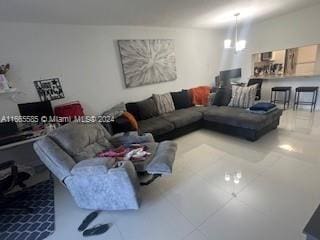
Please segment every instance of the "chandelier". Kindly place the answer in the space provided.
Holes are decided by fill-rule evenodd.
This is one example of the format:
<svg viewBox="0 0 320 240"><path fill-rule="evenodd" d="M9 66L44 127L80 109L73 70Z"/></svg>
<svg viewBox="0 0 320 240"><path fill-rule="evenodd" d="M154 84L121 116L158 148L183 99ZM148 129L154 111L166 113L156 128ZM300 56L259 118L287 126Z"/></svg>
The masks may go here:
<svg viewBox="0 0 320 240"><path fill-rule="evenodd" d="M238 18L240 15L240 13L237 13L234 15L235 19L235 38L233 42L231 39L228 39L224 40L224 48L227 49L233 49L236 51L234 52L239 52L245 49L246 47L246 40L239 40L238 29Z"/></svg>

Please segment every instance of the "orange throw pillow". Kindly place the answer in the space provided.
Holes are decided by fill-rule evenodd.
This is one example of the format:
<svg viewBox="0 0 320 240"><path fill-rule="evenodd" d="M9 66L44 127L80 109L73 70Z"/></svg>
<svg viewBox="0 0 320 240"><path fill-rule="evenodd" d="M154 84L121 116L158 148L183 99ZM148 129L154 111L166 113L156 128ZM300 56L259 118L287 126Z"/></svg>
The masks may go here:
<svg viewBox="0 0 320 240"><path fill-rule="evenodd" d="M133 128L134 130L138 130L138 124L135 118L132 114L128 112L125 112L121 115L127 118L130 124Z"/></svg>
<svg viewBox="0 0 320 240"><path fill-rule="evenodd" d="M191 89L193 104L196 105L202 105L206 106L208 103L208 97L210 93L211 88L207 86L199 86L201 87L193 88Z"/></svg>

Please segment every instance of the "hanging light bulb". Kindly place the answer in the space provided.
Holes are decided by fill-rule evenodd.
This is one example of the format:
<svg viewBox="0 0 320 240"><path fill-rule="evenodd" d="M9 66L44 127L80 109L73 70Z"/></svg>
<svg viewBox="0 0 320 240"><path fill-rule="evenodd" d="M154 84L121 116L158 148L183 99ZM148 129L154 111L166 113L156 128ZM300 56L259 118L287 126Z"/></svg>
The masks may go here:
<svg viewBox="0 0 320 240"><path fill-rule="evenodd" d="M238 52L244 50L246 47L246 40L241 40L237 42L236 41L236 45L235 50Z"/></svg>
<svg viewBox="0 0 320 240"><path fill-rule="evenodd" d="M225 173L225 181L228 182L231 180L231 175L229 173Z"/></svg>
<svg viewBox="0 0 320 240"><path fill-rule="evenodd" d="M232 40L231 39L228 39L224 40L224 47L225 49L229 49L232 48Z"/></svg>

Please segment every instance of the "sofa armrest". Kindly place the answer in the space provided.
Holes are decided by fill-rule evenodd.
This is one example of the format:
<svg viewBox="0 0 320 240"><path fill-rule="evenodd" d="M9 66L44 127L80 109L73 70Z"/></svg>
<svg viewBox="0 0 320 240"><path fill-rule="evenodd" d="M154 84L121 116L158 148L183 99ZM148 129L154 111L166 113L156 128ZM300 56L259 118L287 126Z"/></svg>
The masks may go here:
<svg viewBox="0 0 320 240"><path fill-rule="evenodd" d="M33 144L34 149L40 159L57 178L62 182L63 182L65 178L71 175L70 171L76 163L75 162L72 157L65 152L58 144L53 141L50 137L46 136Z"/></svg>
<svg viewBox="0 0 320 240"><path fill-rule="evenodd" d="M153 158L149 164L147 165L146 169L149 174L151 174L170 175L172 172L173 164L174 162L177 149L177 145L175 142L171 141L164 141L160 143L156 151Z"/></svg>
<svg viewBox="0 0 320 240"><path fill-rule="evenodd" d="M109 170L115 166L116 162L114 158L98 157L96 158L89 159L87 160L83 160L78 163L72 168L71 173L73 175L82 175L86 176L91 175L96 175L107 174Z"/></svg>
<svg viewBox="0 0 320 240"><path fill-rule="evenodd" d="M138 132L132 131L134 132L119 133L112 136L109 140L113 146L117 147L123 145L128 145L136 143L139 144L139 143L154 142L154 139L151 133L146 133L141 135L140 136Z"/></svg>
<svg viewBox="0 0 320 240"><path fill-rule="evenodd" d="M80 174L72 175L66 178L65 181L67 187L71 193L77 204L81 208L98 210L114 210L135 209L139 209L139 183L137 175L132 162L128 161L118 161L107 171L108 166L102 162L107 160L95 160L100 162L98 165L100 169L97 171L108 172L105 174L94 174L86 175ZM90 160L86 163L92 164L92 160Z"/></svg>

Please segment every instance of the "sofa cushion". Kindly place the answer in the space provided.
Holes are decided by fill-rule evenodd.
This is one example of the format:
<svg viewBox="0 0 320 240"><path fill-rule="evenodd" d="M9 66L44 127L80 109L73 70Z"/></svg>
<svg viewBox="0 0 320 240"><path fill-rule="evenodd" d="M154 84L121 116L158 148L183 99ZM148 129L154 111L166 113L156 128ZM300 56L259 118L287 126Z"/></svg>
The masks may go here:
<svg viewBox="0 0 320 240"><path fill-rule="evenodd" d="M142 120L138 122L139 126L139 132L142 133L151 133L156 136L164 134L174 130L174 125L168 121L163 118L164 117L158 116L160 117L156 117L145 120Z"/></svg>
<svg viewBox="0 0 320 240"><path fill-rule="evenodd" d="M194 88L191 89L192 95L192 103L195 105L207 105L208 103L208 96L211 90L212 89L208 86L202 86Z"/></svg>
<svg viewBox="0 0 320 240"><path fill-rule="evenodd" d="M255 99L258 85L255 85L247 87L236 86L232 86L232 98L228 106L232 107L249 108L253 106L255 102Z"/></svg>
<svg viewBox="0 0 320 240"><path fill-rule="evenodd" d="M107 131L101 124L95 123L83 123L71 122L49 133L48 136L66 152L77 162L81 161L86 159L95 157L98 153L106 149L113 147L111 143L107 140L111 137Z"/></svg>
<svg viewBox="0 0 320 240"><path fill-rule="evenodd" d="M181 109L192 107L193 105L188 92L187 90L183 90L179 92L171 92L171 94L174 104L176 110Z"/></svg>
<svg viewBox="0 0 320 240"><path fill-rule="evenodd" d="M216 92L213 92L209 94L208 98L208 102L207 106L209 106L213 105L216 94Z"/></svg>
<svg viewBox="0 0 320 240"><path fill-rule="evenodd" d="M126 111L127 111L126 108L125 104L122 102L118 104L109 109L102 113L103 116L108 116L113 118L114 119L118 118L119 117Z"/></svg>
<svg viewBox="0 0 320 240"><path fill-rule="evenodd" d="M124 132L133 131L135 130L129 120L126 116L126 115L130 114L129 112L125 112L123 115L117 118L112 122L108 123L112 126L111 127L112 130L110 132L109 128L105 128L109 131L108 132L112 134L112 135L120 132ZM102 123L104 127L106 127L106 123ZM132 113L131 115L133 116Z"/></svg>
<svg viewBox="0 0 320 240"><path fill-rule="evenodd" d="M245 109L240 108L224 107L226 106L219 107L215 106L211 106L204 114L204 120L211 122L215 122L236 127L238 127L255 130L259 130L269 125L280 117L282 113L282 111L278 109L270 113L266 114L256 114L252 113Z"/></svg>
<svg viewBox="0 0 320 240"><path fill-rule="evenodd" d="M137 121L134 116L130 113L126 111L126 112L123 113L122 116L123 117L127 119L130 124L130 125L132 128L132 129L136 131L137 129L138 131L138 125Z"/></svg>
<svg viewBox="0 0 320 240"><path fill-rule="evenodd" d="M198 121L202 119L202 113L198 111L197 111L193 108L186 108L188 109L183 109L177 110L171 113L169 113L162 115L164 119L165 119L173 124L176 128L180 128Z"/></svg>
<svg viewBox="0 0 320 240"><path fill-rule="evenodd" d="M165 93L167 94L153 94L153 98L154 100L159 114L165 114L163 113L173 112L175 109L174 103L172 97L170 93Z"/></svg>
<svg viewBox="0 0 320 240"><path fill-rule="evenodd" d="M211 107L207 106L194 106L190 108L188 108L194 111L199 112L202 114L204 114L204 112L205 112Z"/></svg>
<svg viewBox="0 0 320 240"><path fill-rule="evenodd" d="M139 109L137 102L129 102L131 103L126 103L126 105L125 105L128 112L132 114L135 118L136 120L140 120Z"/></svg>
<svg viewBox="0 0 320 240"><path fill-rule="evenodd" d="M231 99L232 95L232 89L227 87L225 88L218 88L216 92L215 96L213 100L212 105L221 106L228 106L229 103Z"/></svg>
<svg viewBox="0 0 320 240"><path fill-rule="evenodd" d="M151 98L147 98L149 99L146 99L137 103L139 114L140 120L143 120L158 116L158 111L155 104L153 99Z"/></svg>

